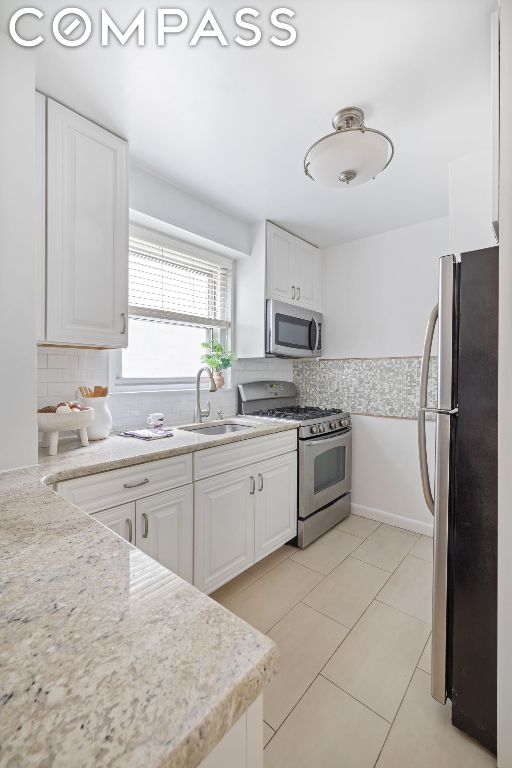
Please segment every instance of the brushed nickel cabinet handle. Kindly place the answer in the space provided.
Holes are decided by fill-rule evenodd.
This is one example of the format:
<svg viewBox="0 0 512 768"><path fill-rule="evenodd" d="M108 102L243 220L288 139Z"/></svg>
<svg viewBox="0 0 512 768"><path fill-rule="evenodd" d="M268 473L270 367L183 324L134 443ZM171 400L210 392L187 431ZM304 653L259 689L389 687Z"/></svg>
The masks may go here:
<svg viewBox="0 0 512 768"><path fill-rule="evenodd" d="M132 521L129 517L128 519L127 517L126 522L128 526L128 539L129 543L132 543L133 539L133 528Z"/></svg>
<svg viewBox="0 0 512 768"><path fill-rule="evenodd" d="M300 287L297 287L297 300L300 300Z"/></svg>
<svg viewBox="0 0 512 768"><path fill-rule="evenodd" d="M123 487L126 489L131 489L145 485L149 483L151 481L147 478L145 478L145 479L139 482L131 484L127 483L125 483Z"/></svg>
<svg viewBox="0 0 512 768"><path fill-rule="evenodd" d="M296 296L296 290L295 286L292 286L292 300L295 300Z"/></svg>
<svg viewBox="0 0 512 768"><path fill-rule="evenodd" d="M260 473L258 473L258 477L259 483L258 489L260 492L262 491L264 486L264 482L263 475Z"/></svg>
<svg viewBox="0 0 512 768"><path fill-rule="evenodd" d="M146 539L148 538L149 527L149 523L148 516L146 513L142 513L142 518L144 526L143 530L142 537Z"/></svg>
<svg viewBox="0 0 512 768"><path fill-rule="evenodd" d="M250 495L254 495L256 486L255 479L253 476L250 476Z"/></svg>
<svg viewBox="0 0 512 768"><path fill-rule="evenodd" d="M121 317L123 320L123 325L121 333L123 335L125 335L127 331L127 317L126 313L121 313Z"/></svg>

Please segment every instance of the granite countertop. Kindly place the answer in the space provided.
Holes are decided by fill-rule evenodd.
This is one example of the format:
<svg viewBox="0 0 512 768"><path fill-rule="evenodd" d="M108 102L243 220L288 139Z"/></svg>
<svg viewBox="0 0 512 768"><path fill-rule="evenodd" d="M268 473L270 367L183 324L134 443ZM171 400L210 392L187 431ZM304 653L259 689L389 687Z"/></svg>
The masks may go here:
<svg viewBox="0 0 512 768"><path fill-rule="evenodd" d="M261 692L276 670L278 652L272 641L52 491L46 483L152 460L296 427L292 424L261 424L261 429L214 438L179 432L176 437L151 443L116 436L82 449L70 449L57 456L44 458L39 467L0 474L0 533L2 562L0 580L0 766L53 766L62 768L107 765L113 768L196 768Z"/></svg>
<svg viewBox="0 0 512 768"><path fill-rule="evenodd" d="M47 484L170 457L284 431L297 429L298 423L294 421L281 421L274 419L244 417L232 417L221 421L204 422L206 426L227 423L237 423L251 425L252 429L245 432L231 433L223 435L203 435L176 427L172 437L151 441L147 441L113 434L104 440L91 442L88 447L82 447L79 440L75 438L66 439L59 441L59 450L56 456L48 456L48 449L40 449L39 465L29 470L43 479Z"/></svg>

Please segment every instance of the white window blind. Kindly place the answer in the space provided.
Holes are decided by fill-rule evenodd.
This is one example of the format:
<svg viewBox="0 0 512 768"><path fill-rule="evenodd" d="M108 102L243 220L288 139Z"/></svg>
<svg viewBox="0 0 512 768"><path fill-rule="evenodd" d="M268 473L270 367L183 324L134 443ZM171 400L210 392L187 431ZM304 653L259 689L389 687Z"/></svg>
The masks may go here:
<svg viewBox="0 0 512 768"><path fill-rule="evenodd" d="M231 319L231 266L200 255L192 255L159 243L152 243L136 237L130 237L129 248L129 312L131 316L201 325L220 328L229 328Z"/></svg>

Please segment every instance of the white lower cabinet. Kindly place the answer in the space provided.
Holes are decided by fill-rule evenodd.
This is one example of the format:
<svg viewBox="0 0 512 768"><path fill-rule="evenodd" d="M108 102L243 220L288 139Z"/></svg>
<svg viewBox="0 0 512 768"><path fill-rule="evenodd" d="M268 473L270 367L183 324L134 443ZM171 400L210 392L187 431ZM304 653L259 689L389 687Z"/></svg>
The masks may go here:
<svg viewBox="0 0 512 768"><path fill-rule="evenodd" d="M194 585L209 594L230 580L295 536L297 529L297 455L294 451L289 453L200 481L195 483L195 502Z"/></svg>
<svg viewBox="0 0 512 768"><path fill-rule="evenodd" d="M250 468L245 467L195 483L195 511L194 585L208 594L252 565L254 561L254 494L255 480Z"/></svg>
<svg viewBox="0 0 512 768"><path fill-rule="evenodd" d="M135 532L135 512L136 506L134 502L124 504L96 513L91 517L100 522L124 539L132 543L134 542Z"/></svg>
<svg viewBox="0 0 512 768"><path fill-rule="evenodd" d="M57 492L172 571L209 594L294 537L297 532L297 437L293 430L207 449L190 454L150 462L57 483Z"/></svg>
<svg viewBox="0 0 512 768"><path fill-rule="evenodd" d="M263 768L263 698L261 694L257 699L232 727L207 757L201 763L199 768Z"/></svg>
<svg viewBox="0 0 512 768"><path fill-rule="evenodd" d="M136 546L163 565L189 582L193 581L193 493L192 484L183 487L138 500L135 505L136 509L135 540Z"/></svg>
<svg viewBox="0 0 512 768"><path fill-rule="evenodd" d="M281 545L295 536L297 532L297 457L295 452L271 459L258 465L257 470L257 490L255 498L255 558L256 562L268 555Z"/></svg>

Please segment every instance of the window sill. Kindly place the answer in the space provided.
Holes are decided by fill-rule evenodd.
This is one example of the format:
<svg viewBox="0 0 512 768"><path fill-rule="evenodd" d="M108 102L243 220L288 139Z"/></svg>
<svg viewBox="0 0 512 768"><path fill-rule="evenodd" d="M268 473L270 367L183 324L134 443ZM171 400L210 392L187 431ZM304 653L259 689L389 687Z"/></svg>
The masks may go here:
<svg viewBox="0 0 512 768"><path fill-rule="evenodd" d="M160 386L156 385L152 387L148 385L138 387L133 385L115 385L110 387L109 394L114 395L134 395L176 394L196 394L196 387L182 387ZM223 391L230 392L235 390L235 387L224 385L219 391ZM205 384L200 387L200 392L209 392L208 384Z"/></svg>

